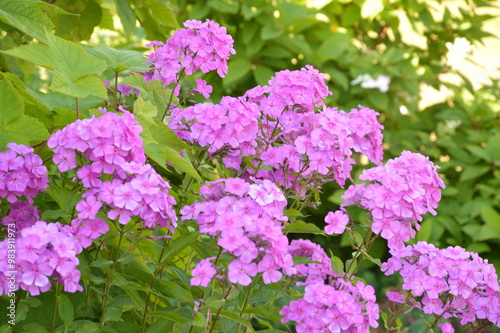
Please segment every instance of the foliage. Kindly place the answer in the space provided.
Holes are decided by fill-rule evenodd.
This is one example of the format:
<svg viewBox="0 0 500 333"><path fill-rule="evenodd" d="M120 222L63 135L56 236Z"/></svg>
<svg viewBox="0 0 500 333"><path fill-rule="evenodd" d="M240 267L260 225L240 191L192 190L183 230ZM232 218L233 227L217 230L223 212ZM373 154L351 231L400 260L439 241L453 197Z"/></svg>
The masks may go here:
<svg viewBox="0 0 500 333"><path fill-rule="evenodd" d="M303 150L292 151L308 169L299 170L280 162L263 167L270 146L278 151L300 137L309 141L305 128L289 130L270 113L260 118L255 138L257 152L233 156L234 140L219 144L221 150L181 134L184 129L197 133L186 112L203 104L210 116L213 104L226 106L227 116L238 110L230 96L242 96L257 85L271 87L264 97L247 96L245 101L266 109L264 100L271 99L287 79L284 68L315 74L306 64L326 74L327 92L297 114L317 113L310 126L321 124L318 108L342 124L357 124L356 109L348 117L329 107L350 110L362 105L380 112L379 120L384 126L386 160L399 156L403 150L418 151L435 161L446 186L435 216L424 216L415 240L424 240L442 247L459 245L488 259L500 267L495 251L499 249L500 223L498 186L500 181L499 161L498 83L476 91L448 51L460 36L477 45L487 35L482 25L493 17L479 10L491 6L491 1L466 2L457 7L441 6L439 2L391 1L389 6L378 0L324 1L320 7L307 7L307 1L237 1L233 0L187 1L130 0L0 1L0 67L0 95L5 102L0 117L0 151L20 149L5 146L10 142L32 146L45 163L50 186L36 197L31 218L52 224L53 240L39 247L45 252L55 251L59 239L94 227L86 247L64 259L78 265L79 277L54 269L51 283L16 291L16 326L2 325L0 331L151 332L235 332L246 331L281 332L296 329L281 318L300 321L285 311L303 301L306 307L320 304L311 298L316 289L343 288L359 302L366 317L355 321L375 327L375 312L369 284L374 284L377 300L396 279L377 284L373 276L388 256L385 241L377 238L370 194L363 194L363 204L344 194L343 179L335 172L312 167L316 157ZM201 73L177 76L175 81L166 83L137 74L149 70L143 40L167 41L187 18L205 21L206 17L227 28L234 40L234 51L225 70L204 72L203 78L213 89L208 99L202 98ZM237 237L261 241L259 246L274 254L282 250L280 268L262 268L273 259L234 260L242 254L220 241L228 236L223 229L203 229L200 221L210 214L210 206L228 207L220 195L228 192L234 206L253 200L258 203L251 211L281 221L282 230L270 224L264 233L245 227ZM126 139L122 151L112 156L114 169L95 178L81 174L100 162L90 148L69 152L63 149L67 136L94 145L81 128L125 128L136 151L129 154ZM102 183L120 182L120 192L143 177L167 179L161 187L167 206L154 219L129 201L99 198ZM419 110L421 84L451 89L447 101ZM391 310L382 306L380 325L386 329L404 329L398 316L403 308ZM353 165L353 184L369 163L380 164L380 158L358 155L341 163ZM19 208L2 197L1 208L6 240L10 237L8 222ZM369 155L382 147L374 138L380 129L370 122L372 148L361 150L357 141L344 149ZM250 177L273 172L282 168L293 178L291 187L280 177L256 180ZM434 329L441 319L440 311L425 310L426 329ZM235 184L220 179L246 175L247 191L232 189ZM95 38L103 28L113 31L115 39L103 46ZM323 298L317 312L327 306L344 312L343 304ZM443 82L444 73L454 73L460 80L459 85ZM295 274L320 278L303 287ZM401 215L400 222L418 230L420 223ZM219 274L208 285L199 273L211 275L213 266ZM470 327L478 330L490 323L480 316ZM367 189L384 182L365 173L359 179L374 181ZM341 234L347 224L351 227L339 237L326 236L323 221L329 224L328 233ZM304 235L332 253L329 258L315 243L296 239ZM332 153L347 141L331 139ZM239 169L223 158L240 158ZM246 273L235 274L234 266L243 264ZM141 209L156 202L150 198L141 203ZM134 210L129 224L123 210ZM284 103L295 100L297 86ZM6 308L10 298L3 295L1 307ZM118 16L122 27L115 28L113 16ZM427 300L414 296L428 310ZM353 207L341 205L351 198ZM287 237L270 237L282 231ZM283 239L293 240L285 249ZM220 181L205 187L205 181ZM482 267L471 254L471 262ZM143 166L139 173L132 164ZM78 156L72 166L71 154ZM287 201L277 194L284 191ZM347 129L338 124L339 133Z"/></svg>

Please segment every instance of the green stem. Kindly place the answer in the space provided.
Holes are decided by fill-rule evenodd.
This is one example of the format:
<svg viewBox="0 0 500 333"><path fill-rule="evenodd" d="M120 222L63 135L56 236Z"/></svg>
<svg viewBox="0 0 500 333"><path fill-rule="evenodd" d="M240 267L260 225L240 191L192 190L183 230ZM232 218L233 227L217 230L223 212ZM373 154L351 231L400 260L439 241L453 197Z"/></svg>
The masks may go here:
<svg viewBox="0 0 500 333"><path fill-rule="evenodd" d="M157 268L162 264L160 264L163 258L163 256L168 245L169 245L170 239L165 239L164 244L160 253L158 260L158 265L157 265L151 281L150 287L150 291L147 296L144 311L141 332L145 333L147 319L148 317L148 308L151 301L151 297L155 282L158 275L162 268L161 269Z"/></svg>
<svg viewBox="0 0 500 333"><path fill-rule="evenodd" d="M244 302L240 311L239 317L242 318L243 314L244 311L248 303L248 302L250 295L252 292L255 281L258 279L259 275L253 278L248 290L248 291L245 296ZM239 322L238 325L236 332L240 332L239 331L241 325Z"/></svg>
<svg viewBox="0 0 500 333"><path fill-rule="evenodd" d="M121 245L123 239L124 231L124 226L120 225L119 235L119 239L116 252L115 257L111 271L107 274L106 284L105 285L104 295L102 305L102 312L100 322L100 327L101 329L104 325L104 319L106 311L106 307L109 296L109 293L111 285L112 276L116 268L118 262Z"/></svg>
<svg viewBox="0 0 500 333"><path fill-rule="evenodd" d="M77 97L75 99L75 103L76 117L77 121L79 118L79 102Z"/></svg>
<svg viewBox="0 0 500 333"><path fill-rule="evenodd" d="M88 307L88 301L90 293L90 288L91 282L90 280L86 289L86 297L84 310L83 317L84 321L86 318L86 314ZM97 247L96 255L94 259L94 261L96 261L98 257L99 253L100 247L101 246ZM94 269L96 269L93 267L91 272L94 273ZM101 243L102 245L102 240Z"/></svg>
<svg viewBox="0 0 500 333"><path fill-rule="evenodd" d="M60 284L57 284L56 287L56 294L53 311L51 327L51 332L54 332L55 328L56 317L58 304L58 298L60 294L61 289L60 288Z"/></svg>

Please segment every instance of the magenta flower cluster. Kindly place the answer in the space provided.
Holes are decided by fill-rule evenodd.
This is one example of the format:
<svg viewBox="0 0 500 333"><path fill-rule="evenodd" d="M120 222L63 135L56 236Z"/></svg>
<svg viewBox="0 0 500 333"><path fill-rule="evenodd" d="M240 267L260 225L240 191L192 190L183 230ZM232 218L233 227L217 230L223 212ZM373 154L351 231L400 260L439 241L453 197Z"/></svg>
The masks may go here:
<svg viewBox="0 0 500 333"><path fill-rule="evenodd" d="M228 70L227 61L230 55L235 53L233 46L233 38L226 32L226 28L210 20L203 22L195 20L184 21L184 28L175 32L173 36L164 43L155 41L150 44L155 46L155 51L148 56L148 61L153 67L153 73L151 79L157 79L162 81L166 85L171 83L178 82L183 74L190 75L200 70L204 73L216 70L220 77L224 77ZM196 91L203 94L207 99L212 88L206 85L204 80L198 78ZM180 85L176 85L174 89L174 94L178 95L179 91Z"/></svg>
<svg viewBox="0 0 500 333"><path fill-rule="evenodd" d="M305 282L298 282L297 285L305 285L305 292L303 297L293 301L288 305L283 307L280 313L283 317L281 322L293 321L297 323L295 328L298 333L307 332L368 332L369 327L378 327L379 309L376 300L373 287L365 284L360 281L356 283L342 278L331 269L331 261L320 246L308 240L293 240L288 248L291 255L303 257L315 262L295 265L297 272L294 277L306 277Z"/></svg>
<svg viewBox="0 0 500 333"><path fill-rule="evenodd" d="M355 152L366 154L372 162L379 164L382 157L382 127L377 121L377 112L362 106L348 113L324 106L323 100L330 94L324 81L324 76L311 66L299 70L278 72L269 82L269 86L259 86L246 92L243 98L224 97L220 104L203 103L183 109L175 108L170 117L170 127L182 138L192 143L196 143L203 147L210 146L208 152L222 156L225 166L239 171L244 170L244 178L252 177L270 180L301 195L309 189L318 189L325 181L336 180L342 187L350 176L351 169L355 161L351 156ZM250 167L242 163L242 157L250 156Z"/></svg>
<svg viewBox="0 0 500 333"><path fill-rule="evenodd" d="M219 104L205 103L199 103L181 110L177 108L171 113L169 127L177 133L180 138L193 143L195 142L202 147L209 147L208 152L213 154L217 151L221 151L226 150L226 154L231 153L232 156L242 157L255 154L256 140L259 131L258 118L260 114L255 104L246 102L243 98L223 97Z"/></svg>
<svg viewBox="0 0 500 333"><path fill-rule="evenodd" d="M81 273L77 268L79 261L76 255L82 251L82 245L75 235L74 227L58 223L48 223L41 220L19 231L16 236L16 266L13 270L8 262L8 237L0 243L0 278L0 295L9 293L9 287L11 282L4 273L14 272L16 290L20 288L27 291L33 296L38 295L51 289L53 279L64 285L64 290L68 292L83 291L79 283ZM106 233L108 226L104 222L104 227L101 231Z"/></svg>
<svg viewBox="0 0 500 333"><path fill-rule="evenodd" d="M364 170L359 178L373 183L366 186L366 183L350 186L343 196L345 203L341 206L357 205L370 211L373 221L371 227L373 232L388 240L388 247L402 249L405 242L414 237L420 227L419 223L422 219L422 215L429 212L435 215L435 209L441 197L440 188L446 187L436 171L438 168L428 158L420 154L407 151L403 151L400 157L388 161L385 165Z"/></svg>
<svg viewBox="0 0 500 333"><path fill-rule="evenodd" d="M176 203L174 198L169 194L170 185L146 162L146 158L142 144L142 139L139 135L142 129L131 113L125 111L120 115L101 109L103 116L77 121L54 133L48 142L49 147L54 148L54 162L61 172L77 168L77 153L90 163L78 167L75 179L81 182L87 190L83 195L83 199L77 204L78 218L82 220L89 219L93 221L101 208L107 207L107 217L113 220L117 218L120 224L127 224L134 215L143 220L146 227L168 227L173 231L177 218L172 206Z"/></svg>
<svg viewBox="0 0 500 333"><path fill-rule="evenodd" d="M500 288L494 266L475 253L469 252L458 246L438 250L434 245L421 241L414 245L405 247L401 249L390 249L392 257L382 265L382 270L388 276L398 271L403 278L402 288L410 292L413 297L412 302L426 314L434 314L446 318L455 317L461 319L461 325L472 323L479 319L487 319L496 326L500 326ZM395 295L391 295L391 300L401 302L401 295L399 301Z"/></svg>
<svg viewBox="0 0 500 333"><path fill-rule="evenodd" d="M229 178L207 183L199 189L204 200L185 207L181 210L183 220L192 219L196 220L199 225L200 232L216 237L217 243L231 260L227 268L227 279L232 283L247 285L251 283L251 278L262 272L263 280L266 284L279 281L283 276L282 271L289 275L294 273L292 257L288 252L288 240L282 231L282 224L288 220L283 214L283 210L287 203L283 194L274 184L267 180L255 180L254 184L238 178ZM196 285L207 286L216 272L213 265L207 259L200 262L192 272L194 278L191 282Z"/></svg>
<svg viewBox="0 0 500 333"><path fill-rule="evenodd" d="M23 196L31 203L33 203L33 199L40 192L48 187L48 181L47 168L42 165L42 160L39 156L35 154L33 148L23 145L19 145L15 143L9 143L7 146L8 150L4 152L0 152L0 198L6 198L8 202L12 203L16 202L18 198Z"/></svg>

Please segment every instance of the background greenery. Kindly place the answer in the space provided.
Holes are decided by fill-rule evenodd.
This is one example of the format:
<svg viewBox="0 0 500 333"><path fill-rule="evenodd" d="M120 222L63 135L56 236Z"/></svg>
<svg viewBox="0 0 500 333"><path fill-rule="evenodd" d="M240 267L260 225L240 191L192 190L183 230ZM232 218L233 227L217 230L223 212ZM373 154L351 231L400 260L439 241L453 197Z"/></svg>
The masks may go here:
<svg viewBox="0 0 500 333"><path fill-rule="evenodd" d="M333 95L328 98L327 105L347 110L361 103L381 113L380 120L384 126L385 160L397 156L404 150L420 152L442 167L440 172L447 185L436 216L426 216L416 240L426 240L440 246L459 245L488 259L500 270L500 216L499 212L500 194L500 140L498 62L485 62L493 58L470 57L454 69L447 64L447 44L464 36L479 50L499 39L487 31L500 31L500 21L491 21L499 14L498 1L339 0L295 1L273 0L185 0L173 1L151 0L58 0L44 1L16 0L0 0L0 64L2 82L9 81L12 87L2 90L4 106L0 114L0 146L11 141L34 145L41 144L51 132L73 121L76 97L80 113L85 112L117 96L102 86L101 80L125 79L131 71L144 71L139 53L120 53L110 60L99 56L99 49L89 45L108 45L118 50L147 52L146 41L164 40L187 19L211 19L226 27L235 40L236 55L229 61L229 74L223 79L209 74L206 78L215 89L211 99L214 103L223 95L238 96L256 85L265 85L274 72L285 69L298 69L309 63L328 75L328 84ZM325 213L338 207L343 189L328 183L323 190L320 209L309 211L308 221L323 227ZM386 75L391 79L389 92L363 88L350 83L361 74ZM343 258L348 260L351 250L346 238L317 236L314 240ZM39 323L50 320L32 304L21 303L20 318L32 307L30 314ZM388 286L380 282L368 264L362 268L366 279L382 292ZM7 51L30 43L34 38L48 46L20 51ZM381 240L373 249L375 258L384 258L386 248ZM125 302L116 313L109 314L111 319L129 312L127 307L134 306ZM186 281L186 276L172 268L171 277ZM49 307L52 301L48 295L38 299ZM143 246L142 251L154 253L154 244ZM69 296L73 305L82 300L76 294ZM80 52L80 57L71 64L71 52ZM145 87L150 96L154 96L155 87ZM139 276L146 285L152 281L146 276ZM53 67L68 61L68 68ZM169 291L172 298L181 297L174 291ZM75 51L76 42L86 47ZM6 125L18 122L15 130ZM58 304L69 304L63 297ZM71 70L73 65L79 68L78 73ZM131 256L129 265L137 265ZM65 204L71 207L71 196Z"/></svg>

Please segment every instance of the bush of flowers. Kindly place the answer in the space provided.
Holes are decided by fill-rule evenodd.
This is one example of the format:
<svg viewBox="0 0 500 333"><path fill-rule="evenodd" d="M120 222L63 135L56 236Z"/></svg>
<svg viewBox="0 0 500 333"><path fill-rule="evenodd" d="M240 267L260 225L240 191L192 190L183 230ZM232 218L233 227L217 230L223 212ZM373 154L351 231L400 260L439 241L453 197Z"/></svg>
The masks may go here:
<svg viewBox="0 0 500 333"><path fill-rule="evenodd" d="M432 161L418 153L403 151L400 156L383 163L382 129L377 112L362 105L346 111L326 105L325 100L331 93L324 82L325 76L312 66L276 72L267 84L250 89L241 96L223 96L219 102L193 102L189 96L209 97L212 89L200 75L212 72L223 78L228 72L227 58L234 53L232 37L216 22L190 20L166 42L152 41L146 71L132 73L117 86L119 70L108 58L122 60L111 51L79 48L80 56L96 68L76 78L69 75L53 79L70 80L74 90L51 87L75 99L77 113L69 113L62 107L49 108L23 90L23 84L8 76L2 76L1 94L47 109L48 122L54 121L47 138L27 140L36 142L37 153L28 145L10 141L0 153L0 190L3 239L0 243L0 295L16 308L3 329L38 331L247 332L367 332L378 327L391 331L402 329L399 317L406 311L420 312L429 330L453 332L452 319L477 331L500 325L500 289L494 267L478 255L457 246L440 249L423 241L410 245L425 213L434 214L445 185ZM385 297L356 273L363 260L377 261L369 254L371 245L379 236L385 240L392 256L379 267L387 275L398 273L401 277L400 292L388 292L386 302L393 302L394 310L382 310L378 303ZM324 231L304 221L305 208L318 206L315 199L327 181L347 187L340 210L326 213ZM345 234L353 241L353 259L346 263L308 239L292 239L293 233L312 233L327 236ZM109 97L84 111L77 104L84 94L101 96L83 83L99 71L99 65L114 70L115 87L107 82ZM356 177L350 172L362 154L375 165ZM48 35L46 53L70 47L68 42ZM9 54L30 59L34 50L21 46ZM367 212L367 221L360 221L352 212L353 205Z"/></svg>

